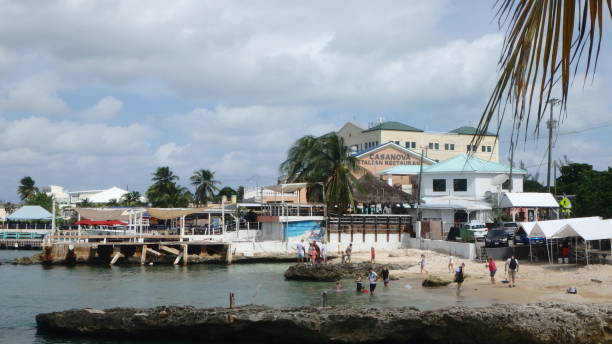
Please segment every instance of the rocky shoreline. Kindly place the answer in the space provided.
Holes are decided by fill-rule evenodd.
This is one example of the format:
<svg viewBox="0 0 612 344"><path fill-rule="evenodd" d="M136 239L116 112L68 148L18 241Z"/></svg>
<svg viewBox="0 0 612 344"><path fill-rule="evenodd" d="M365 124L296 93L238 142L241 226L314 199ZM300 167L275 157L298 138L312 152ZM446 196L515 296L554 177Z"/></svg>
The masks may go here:
<svg viewBox="0 0 612 344"><path fill-rule="evenodd" d="M263 306L245 306L232 309L224 308L199 309L191 307L168 306L144 309L136 308L115 308L106 310L78 309L36 315L36 320L39 332L66 335L125 338L162 338L185 339L221 343L261 343L265 342L302 343L314 341L318 343L488 343L612 343L612 304L571 304L541 303L524 305L494 305L482 308L454 307L431 311L422 311L412 308L368 308L326 307L271 308Z"/></svg>
<svg viewBox="0 0 612 344"><path fill-rule="evenodd" d="M389 270L405 270L415 265L399 264L375 264L365 262L361 263L342 263L332 264L334 263L313 265L305 263L296 264L289 267L284 274L286 280L308 281L332 282L348 278L354 278L359 272L365 279L371 267L377 273L380 277L383 266L387 266Z"/></svg>

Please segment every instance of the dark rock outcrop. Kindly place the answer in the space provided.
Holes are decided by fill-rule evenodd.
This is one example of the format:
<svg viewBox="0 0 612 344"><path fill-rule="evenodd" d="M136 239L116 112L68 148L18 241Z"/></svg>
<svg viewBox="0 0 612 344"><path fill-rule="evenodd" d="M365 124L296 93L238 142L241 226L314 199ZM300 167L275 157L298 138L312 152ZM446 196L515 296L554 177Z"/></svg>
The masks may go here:
<svg viewBox="0 0 612 344"><path fill-rule="evenodd" d="M391 270L409 269L410 265L388 264L354 263L326 264L312 265L303 263L291 266L287 269L284 275L287 280L316 281L327 282L331 282L346 278L354 278L358 272L365 277L368 273L370 268L374 269L380 277L382 268L386 265Z"/></svg>
<svg viewBox="0 0 612 344"><path fill-rule="evenodd" d="M13 259L10 264L17 265L25 265L42 264L43 262L43 255L41 254L34 254L36 255L23 257Z"/></svg>
<svg viewBox="0 0 612 344"><path fill-rule="evenodd" d="M440 287L449 285L453 281L446 279L444 279L438 276L434 275L430 275L423 280L422 285L424 287Z"/></svg>
<svg viewBox="0 0 612 344"><path fill-rule="evenodd" d="M132 338L164 338L196 340L200 342L229 343L303 343L307 342L326 343L491 343L612 343L612 305L561 304L546 303L529 305L497 305L481 308L455 307L432 311L419 311L413 308L370 308L328 307L324 308L308 307L275 309L261 306L248 306L231 309L220 308L202 309L172 306L147 309L119 308L105 310L79 309L37 315L36 320L40 332L45 333Z"/></svg>

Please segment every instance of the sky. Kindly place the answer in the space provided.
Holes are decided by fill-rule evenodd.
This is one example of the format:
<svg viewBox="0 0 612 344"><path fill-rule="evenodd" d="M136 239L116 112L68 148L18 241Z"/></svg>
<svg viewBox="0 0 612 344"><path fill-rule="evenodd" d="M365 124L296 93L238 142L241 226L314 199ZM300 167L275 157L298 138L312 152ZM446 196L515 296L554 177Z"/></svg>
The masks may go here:
<svg viewBox="0 0 612 344"><path fill-rule="evenodd" d="M16 201L19 179L29 174L39 186L60 185L69 190L99 189L114 186L145 192L157 166L169 166L180 178L179 183L187 187L194 169L211 169L222 185L251 187L275 183L279 174L278 167L292 143L304 134L320 135L339 128L349 120L364 126L380 117L432 131L447 131L463 125L476 125L495 82L503 35L495 20L491 1L432 0L419 2L407 1L250 1L150 0L60 1L0 0L0 200ZM612 100L612 65L612 40L604 39L596 76L585 84L580 76L572 87L567 113L555 136L554 159L567 155L571 161L590 163L600 170L612 165ZM545 180L547 136L530 133L517 149L515 160L523 160L531 173ZM501 160L507 160L509 123L503 123L500 138Z"/></svg>

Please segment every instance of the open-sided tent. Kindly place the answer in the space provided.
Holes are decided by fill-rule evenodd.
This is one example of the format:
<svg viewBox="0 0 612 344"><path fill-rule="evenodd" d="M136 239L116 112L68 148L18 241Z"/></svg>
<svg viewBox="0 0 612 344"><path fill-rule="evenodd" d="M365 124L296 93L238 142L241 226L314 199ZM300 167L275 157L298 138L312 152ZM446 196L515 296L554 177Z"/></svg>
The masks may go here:
<svg viewBox="0 0 612 344"><path fill-rule="evenodd" d="M575 218L554 220L544 221L537 221L530 232L526 233L531 237L545 237L546 239L550 239L554 237L557 232L561 230L565 225L591 221L596 220L601 220L601 217L584 217L582 218Z"/></svg>
<svg viewBox="0 0 612 344"><path fill-rule="evenodd" d="M24 206L19 209L7 217L7 220L14 221L19 221L42 220L52 220L52 214L48 211L40 206L36 205L31 206Z"/></svg>
<svg viewBox="0 0 612 344"><path fill-rule="evenodd" d="M580 237L586 240L592 241L593 240L605 240L612 239L612 219L604 220L595 218L591 220L571 223L569 223L563 226L558 232L554 234L554 238L576 237Z"/></svg>

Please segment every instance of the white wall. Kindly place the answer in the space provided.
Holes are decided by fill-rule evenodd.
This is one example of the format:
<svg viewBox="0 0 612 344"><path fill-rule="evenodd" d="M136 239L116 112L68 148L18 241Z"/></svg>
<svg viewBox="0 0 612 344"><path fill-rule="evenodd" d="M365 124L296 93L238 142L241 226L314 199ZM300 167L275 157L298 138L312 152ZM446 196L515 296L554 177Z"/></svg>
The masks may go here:
<svg viewBox="0 0 612 344"><path fill-rule="evenodd" d="M354 233L353 238L353 252L369 252L372 246L376 250L387 251L401 248L401 241L399 240L398 233L390 233L388 243L386 232L382 233L378 233L376 242L374 233L366 233L364 241L363 233ZM338 240L338 233L332 233L330 236L330 241L328 245L330 252L339 252L338 250L344 251L351 241L350 233L340 233L340 240ZM402 233L402 237L408 236L408 233Z"/></svg>
<svg viewBox="0 0 612 344"><path fill-rule="evenodd" d="M423 173L423 183L422 185L424 194L421 197L431 197L451 195L468 198L475 197L477 192L473 173ZM467 179L467 191L463 192L453 191L453 179ZM446 179L446 191L442 192L433 192L433 179Z"/></svg>
<svg viewBox="0 0 612 344"><path fill-rule="evenodd" d="M413 248L427 250L431 250L446 254L451 254L455 256L467 259L476 259L476 248L474 244L470 243L455 242L439 240L419 239L407 237L402 240L402 248Z"/></svg>

